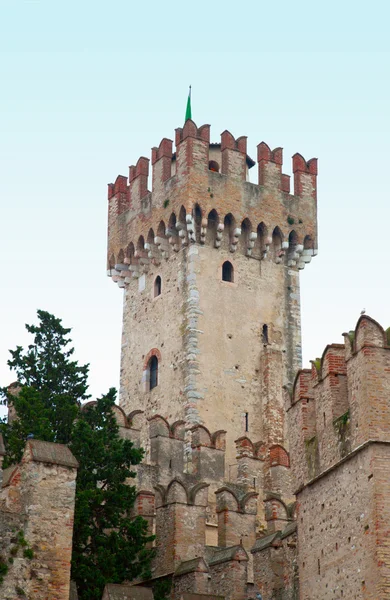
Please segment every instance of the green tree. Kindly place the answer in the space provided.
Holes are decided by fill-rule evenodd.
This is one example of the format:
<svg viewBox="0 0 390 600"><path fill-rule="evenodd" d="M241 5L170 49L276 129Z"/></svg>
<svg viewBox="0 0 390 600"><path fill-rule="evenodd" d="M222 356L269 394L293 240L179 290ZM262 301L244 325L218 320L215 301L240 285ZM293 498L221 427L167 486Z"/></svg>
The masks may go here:
<svg viewBox="0 0 390 600"><path fill-rule="evenodd" d="M81 417L75 422L70 447L80 464L77 477L77 498L74 523L74 533L72 563L72 578L76 581L80 600L95 599L100 600L106 583L120 583L138 576L146 577L150 575L149 568L152 551L144 546L154 538L148 535L146 521L140 517L132 518L130 513L135 501L135 487L127 484L126 479L136 476L131 467L139 463L143 456L143 451L134 448L132 442L120 438L119 429L112 409L115 403L115 390L111 389L109 393L81 411Z"/></svg>
<svg viewBox="0 0 390 600"><path fill-rule="evenodd" d="M72 575L78 587L80 600L100 599L106 583L118 583L148 574L152 550L145 547L153 538L147 534L147 522L140 517L130 518L135 496L135 487L125 483L136 474L130 468L142 461L143 451L134 448L130 441L121 439L113 410L116 392L112 388L108 394L81 409L82 401L88 398L87 391L88 365L81 366L71 359L74 349L68 346L72 341L67 337L71 330L62 327L61 320L44 311L38 311L39 326L26 325L27 330L34 335L34 342L25 350L19 346L12 353L8 365L17 372L19 387L2 391L4 402L11 405L16 416L8 423L5 419L0 425L0 430L3 434L7 452L5 466L20 460L29 433L39 440L67 443L79 462L76 491L74 538L72 558Z"/></svg>
<svg viewBox="0 0 390 600"><path fill-rule="evenodd" d="M7 446L6 465L20 460L27 435L32 434L39 439L67 444L70 440L72 427L82 401L87 399L87 381L89 365L79 366L77 361L71 360L75 349L69 346L72 341L67 337L71 329L62 327L62 320L45 311L37 310L39 325L25 325L27 331L34 336L33 341L25 350L21 345L14 350L10 350L11 358L6 364L15 371L22 391L15 395L9 393L7 389L2 390L3 403L11 403L19 418L7 424L3 423L1 427Z"/></svg>
<svg viewBox="0 0 390 600"><path fill-rule="evenodd" d="M0 431L3 435L6 451L3 466L5 468L20 461L24 450L27 436L32 433L36 438L46 441L54 441L54 432L52 431L49 416L49 412L42 401L40 394L34 387L27 387L19 388L17 395L12 396L11 402L14 410L21 418L14 418L9 424L5 418L0 424Z"/></svg>

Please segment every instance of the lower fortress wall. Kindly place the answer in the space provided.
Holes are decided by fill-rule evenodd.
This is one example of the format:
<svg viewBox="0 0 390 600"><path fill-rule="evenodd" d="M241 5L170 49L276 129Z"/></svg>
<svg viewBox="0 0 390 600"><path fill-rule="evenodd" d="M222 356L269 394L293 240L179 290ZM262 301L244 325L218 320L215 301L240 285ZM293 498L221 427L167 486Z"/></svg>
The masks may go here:
<svg viewBox="0 0 390 600"><path fill-rule="evenodd" d="M163 416L146 417L140 410L127 415L117 406L115 412L121 436L138 445L146 434L149 440L148 461L137 466L134 482L138 491L133 511L147 520L150 532L156 534L151 580L119 585L106 585L103 600L151 599L159 581L169 581L170 600L247 600L258 597L266 600L384 600L390 597L390 350L387 334L378 323L364 315L360 318L354 331L345 335L345 343L328 346L320 360L314 361L312 369L298 372L290 397L286 392L286 408L291 456L281 444L268 446L261 441L242 437L235 441L235 465L229 464L229 479L225 475L225 431L210 432L202 424L186 430L183 422L168 423ZM77 592L69 580L77 462L67 447L28 439L22 462L3 471L0 501L0 560L9 568L0 587L2 599L15 600L20 597L42 600L77 600ZM24 555L23 548L32 549L30 556ZM5 452L0 439L0 459Z"/></svg>

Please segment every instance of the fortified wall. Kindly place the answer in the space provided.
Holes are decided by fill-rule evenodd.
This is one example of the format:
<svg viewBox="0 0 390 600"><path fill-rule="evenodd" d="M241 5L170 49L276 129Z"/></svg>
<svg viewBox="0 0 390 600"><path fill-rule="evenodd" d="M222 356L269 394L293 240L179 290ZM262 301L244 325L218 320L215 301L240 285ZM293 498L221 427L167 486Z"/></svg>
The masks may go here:
<svg viewBox="0 0 390 600"><path fill-rule="evenodd" d="M226 478L226 431L211 432L203 425L194 425L187 433L184 420L171 423L158 414L148 418L140 409L126 415L121 407L114 408L120 435L139 447L145 428L148 432L149 457L136 468L136 477L128 482L137 486L134 515L141 515L148 523L150 532L156 535L151 580L119 585L106 585L103 600L152 600L156 584L162 581L170 583L170 600L248 600L260 594L264 600L326 600L336 598L354 598L358 600L386 600L390 589L389 523L390 511L390 354L389 333L370 317L362 314L354 331L344 334L345 343L328 345L321 358L313 361L311 369L298 372L290 396L286 397L286 410L289 422L291 457L282 445L270 446L245 436L235 440L235 464ZM70 561L75 482L77 463L66 447L29 439L21 464L1 471L0 521L1 559L9 568L1 588L2 597L10 600L22 597L55 600L77 600L76 589L69 587ZM0 439L0 455L4 456L4 447Z"/></svg>
<svg viewBox="0 0 390 600"><path fill-rule="evenodd" d="M328 600L336 598L383 600L390 597L390 535L389 530L390 502L390 335L376 321L363 314L358 321L355 330L344 334L344 344L332 344L326 347L321 359L313 361L311 370L302 370L297 374L288 411L293 479L297 497L298 562L300 583L300 599L305 600Z"/></svg>
<svg viewBox="0 0 390 600"><path fill-rule="evenodd" d="M140 584L153 588L157 580L166 579L171 583L171 598L179 600L183 593L220 595L229 600L245 600L260 592L267 595L278 593L281 600L294 600L297 588L295 503L290 484L290 460L287 451L277 444L268 451L264 444L243 437L235 441L235 465L230 471L230 478L225 479L226 432L219 430L212 433L203 425L196 425L190 429L192 459L188 460L185 437L185 423L181 421L170 424L160 415L147 419L151 459L135 467L136 477L129 482L138 489L133 515L140 515L148 522L150 535L154 533L156 554L152 567L152 580ZM139 410L128 416L117 406L115 413L121 437L132 441L137 448L140 444L141 433L145 426L146 415Z"/></svg>

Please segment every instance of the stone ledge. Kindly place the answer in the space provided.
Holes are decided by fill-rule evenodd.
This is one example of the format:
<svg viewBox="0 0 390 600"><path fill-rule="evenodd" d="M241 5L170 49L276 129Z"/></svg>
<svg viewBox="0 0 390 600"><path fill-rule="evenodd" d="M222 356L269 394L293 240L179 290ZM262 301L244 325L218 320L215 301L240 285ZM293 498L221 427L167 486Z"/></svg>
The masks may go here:
<svg viewBox="0 0 390 600"><path fill-rule="evenodd" d="M78 468L79 464L68 447L62 444L59 444L37 440L28 440L24 454L23 461L27 462L30 460L37 462L49 463L50 464L55 464L72 468Z"/></svg>
<svg viewBox="0 0 390 600"><path fill-rule="evenodd" d="M360 452L364 450L368 447L375 444L390 445L390 441L384 440L368 440L362 444L354 449L347 455L326 469L315 477L310 480L306 483L299 486L299 487L294 493L295 496L302 492L305 488L309 487L321 479L344 463L348 461Z"/></svg>
<svg viewBox="0 0 390 600"><path fill-rule="evenodd" d="M151 588L149 588L138 586L123 585L117 584L107 584L104 591L102 600L153 600L153 593Z"/></svg>

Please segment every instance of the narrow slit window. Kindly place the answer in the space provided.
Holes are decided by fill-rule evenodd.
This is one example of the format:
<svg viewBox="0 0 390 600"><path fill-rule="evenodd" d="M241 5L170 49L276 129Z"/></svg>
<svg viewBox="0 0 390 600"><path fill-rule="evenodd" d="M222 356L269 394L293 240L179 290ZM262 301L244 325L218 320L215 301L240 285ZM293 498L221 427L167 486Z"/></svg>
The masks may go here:
<svg viewBox="0 0 390 600"><path fill-rule="evenodd" d="M158 384L158 360L156 356L154 356L150 359L149 368L150 376L149 382L150 384L149 389L151 390L157 386Z"/></svg>
<svg viewBox="0 0 390 600"><path fill-rule="evenodd" d="M268 344L269 343L268 334L268 325L266 324L264 324L262 330L262 339L264 344Z"/></svg>
<svg viewBox="0 0 390 600"><path fill-rule="evenodd" d="M248 432L249 430L249 415L247 411L245 414L245 432Z"/></svg>
<svg viewBox="0 0 390 600"><path fill-rule="evenodd" d="M154 297L161 295L162 284L161 277L159 276L157 276L154 283Z"/></svg>
<svg viewBox="0 0 390 600"><path fill-rule="evenodd" d="M228 282L233 282L234 280L234 271L232 263L229 261L225 261L222 266L222 280Z"/></svg>

